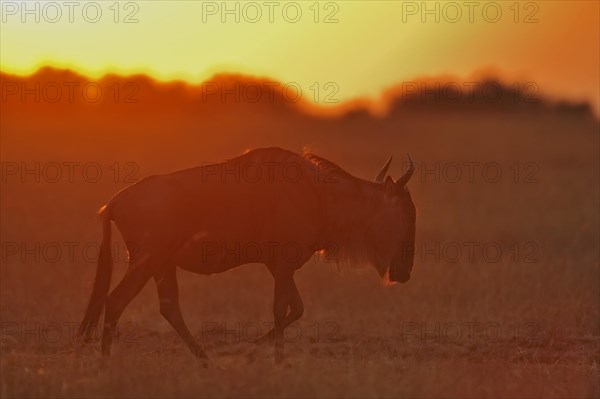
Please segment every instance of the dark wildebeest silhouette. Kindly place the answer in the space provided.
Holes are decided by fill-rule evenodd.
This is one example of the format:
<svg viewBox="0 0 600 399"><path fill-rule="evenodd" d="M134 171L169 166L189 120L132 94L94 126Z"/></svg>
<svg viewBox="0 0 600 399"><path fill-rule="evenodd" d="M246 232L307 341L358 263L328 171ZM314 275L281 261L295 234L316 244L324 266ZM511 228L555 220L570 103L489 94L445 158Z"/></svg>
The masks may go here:
<svg viewBox="0 0 600 399"><path fill-rule="evenodd" d="M189 347L195 356L204 361L207 357L200 344L193 337L181 316L175 267L201 274L219 273L247 263L264 263L275 280L273 309L274 328L257 342L274 341L277 359L281 357L284 329L303 315L303 304L294 281L294 272L307 262L316 251L328 252L340 261L367 262L375 266L381 277L390 282L405 282L409 280L413 264L416 211L406 184L415 170L411 159L406 173L396 181L386 175L391 157L373 182L356 178L332 162L310 153L300 155L277 147L254 150L222 163L205 165L164 175L147 177L117 193L100 212L103 219L103 235L93 292L78 334L88 341L104 307L104 326L101 346L103 355L109 355L117 322L126 307L152 277L156 281L160 303L160 311ZM128 248L130 265L122 280L109 295L112 267L111 244L111 221L115 222Z"/></svg>

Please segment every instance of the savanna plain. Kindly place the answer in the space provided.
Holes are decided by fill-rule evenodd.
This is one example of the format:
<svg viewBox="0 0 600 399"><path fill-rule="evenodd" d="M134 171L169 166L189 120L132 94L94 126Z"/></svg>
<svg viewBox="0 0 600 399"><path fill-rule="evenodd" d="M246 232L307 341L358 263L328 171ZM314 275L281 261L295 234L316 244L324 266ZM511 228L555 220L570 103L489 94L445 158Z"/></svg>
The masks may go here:
<svg viewBox="0 0 600 399"><path fill-rule="evenodd" d="M2 116L2 256L0 308L2 324L0 396L4 397L462 397L600 397L599 139L597 118L584 112L514 107L506 109L412 109L377 118L362 111L334 117L317 116L272 104L237 105L197 115L182 107L178 113L146 98L157 112L142 113L143 101L125 109L118 119L112 107L90 106L80 113L60 104L51 110L14 105ZM361 178L372 179L389 155L394 155L391 174L398 178L406 166L405 153L410 153L418 166L409 187L418 210L415 264L410 282L386 287L371 266L333 264L317 256L295 274L305 306L304 316L287 331L284 363L274 364L272 346L255 347L250 341L271 324L273 279L263 265L247 265L221 275L201 276L178 270L182 310L192 333L203 342L214 364L202 369L161 314L153 280L124 312L111 359L102 363L98 343L82 344L73 335L87 305L95 271L95 251L102 235L95 213L115 192L139 178L238 156L246 149L277 145L300 153L305 146ZM95 182L81 177L79 166L71 180L63 165L59 181L11 172L38 162L41 168L50 163L98 163L103 176ZM126 269L126 254L119 234L114 233L114 287Z"/></svg>

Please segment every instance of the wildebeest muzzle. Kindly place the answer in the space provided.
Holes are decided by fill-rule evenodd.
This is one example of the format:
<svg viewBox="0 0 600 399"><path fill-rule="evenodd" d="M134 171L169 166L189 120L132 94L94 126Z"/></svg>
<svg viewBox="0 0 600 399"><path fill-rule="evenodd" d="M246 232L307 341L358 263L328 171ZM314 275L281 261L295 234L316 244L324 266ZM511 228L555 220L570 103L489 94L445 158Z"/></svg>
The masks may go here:
<svg viewBox="0 0 600 399"><path fill-rule="evenodd" d="M413 263L414 251L406 251L408 252L401 255L396 256L391 260L389 268L389 279L392 281L396 281L402 283L406 283L410 279Z"/></svg>

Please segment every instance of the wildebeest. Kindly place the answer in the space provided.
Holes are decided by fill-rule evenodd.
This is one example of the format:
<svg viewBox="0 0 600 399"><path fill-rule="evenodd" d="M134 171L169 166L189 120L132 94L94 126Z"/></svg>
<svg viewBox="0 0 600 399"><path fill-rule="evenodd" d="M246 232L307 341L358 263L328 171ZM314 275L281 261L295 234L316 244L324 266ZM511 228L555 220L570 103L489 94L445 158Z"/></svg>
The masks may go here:
<svg viewBox="0 0 600 399"><path fill-rule="evenodd" d="M367 262L374 265L380 276L390 282L406 282L410 278L413 262L416 213L407 184L414 171L412 159L404 176L395 181L386 174L391 162L391 157L373 182L354 177L330 161L310 153L300 154L277 148L255 149L223 163L209 164L168 174L147 177L117 193L100 211L103 222L103 236L92 295L78 334L88 341L104 307L104 326L101 344L102 355L109 355L117 322L126 307L152 277L156 282L160 304L160 312L200 360L208 358L186 326L180 311L176 267L201 274L219 273L247 263L264 263L274 278L274 328L256 342L275 341L276 355L281 357L283 330L303 315L303 303L294 281L294 272L307 262L316 251L323 251L338 261ZM111 242L111 221L115 222L123 237L129 252L129 268L121 281L109 295L112 269Z"/></svg>

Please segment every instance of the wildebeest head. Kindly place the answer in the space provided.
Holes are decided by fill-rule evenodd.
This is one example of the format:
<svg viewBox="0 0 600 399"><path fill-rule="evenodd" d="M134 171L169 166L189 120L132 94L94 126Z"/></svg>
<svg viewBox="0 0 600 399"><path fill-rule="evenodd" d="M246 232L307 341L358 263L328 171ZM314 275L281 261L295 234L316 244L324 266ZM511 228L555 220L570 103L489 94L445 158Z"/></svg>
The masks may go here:
<svg viewBox="0 0 600 399"><path fill-rule="evenodd" d="M383 193L383 206L374 215L374 226L377 231L375 239L379 241L375 246L380 249L374 261L377 269L386 276L389 282L398 282L405 283L411 278L415 248L415 234L416 210L409 191L406 185L413 174L415 168L412 159L408 155L409 163L407 171L396 181L386 174L391 162L391 156L374 181L382 186Z"/></svg>

